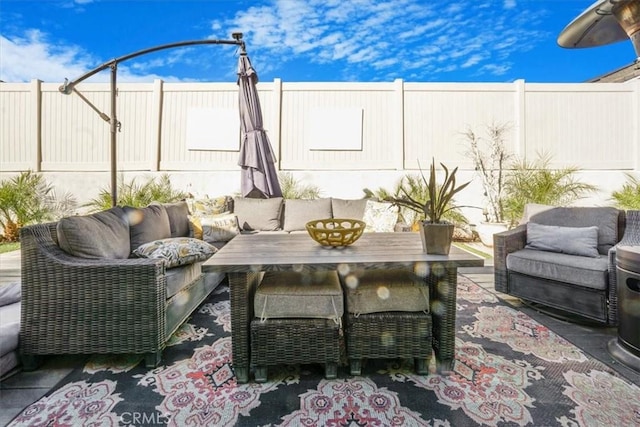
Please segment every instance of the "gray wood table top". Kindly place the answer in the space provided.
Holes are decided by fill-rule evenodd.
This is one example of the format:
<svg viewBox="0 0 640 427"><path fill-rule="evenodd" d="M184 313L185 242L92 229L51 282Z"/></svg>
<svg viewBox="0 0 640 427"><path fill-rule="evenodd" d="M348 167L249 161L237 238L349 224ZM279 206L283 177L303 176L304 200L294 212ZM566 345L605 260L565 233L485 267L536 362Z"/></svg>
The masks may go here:
<svg viewBox="0 0 640 427"><path fill-rule="evenodd" d="M350 246L339 248L330 248L321 246L305 233L260 233L249 235L238 235L203 264L202 272L248 272L278 270L286 270L307 271L323 269L336 269L343 264L351 264L363 269L373 269L414 266L421 261L428 264L439 263L448 268L483 266L485 262L481 257L453 246L449 255L431 255L424 252L419 234L411 232L395 232L391 233L366 233L357 241Z"/></svg>

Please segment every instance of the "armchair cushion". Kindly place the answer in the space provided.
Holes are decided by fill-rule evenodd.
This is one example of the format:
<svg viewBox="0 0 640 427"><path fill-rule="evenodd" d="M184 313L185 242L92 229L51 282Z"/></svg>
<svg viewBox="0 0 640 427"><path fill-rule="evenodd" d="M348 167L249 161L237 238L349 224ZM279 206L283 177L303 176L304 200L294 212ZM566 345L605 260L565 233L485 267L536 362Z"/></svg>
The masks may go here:
<svg viewBox="0 0 640 427"><path fill-rule="evenodd" d="M183 237L185 238L169 238L153 241L142 245L133 251L135 255L142 258L159 259L164 261L166 268L170 268L195 263L193 262L203 261L207 259L215 253L217 249L208 243L198 239Z"/></svg>
<svg viewBox="0 0 640 427"><path fill-rule="evenodd" d="M607 289L608 283L608 259L605 255L597 258L587 257L529 249L523 249L509 254L506 259L507 269L519 273L550 280L568 283L599 290Z"/></svg>
<svg viewBox="0 0 640 427"><path fill-rule="evenodd" d="M619 210L611 207L558 207L534 214L529 221L539 224L560 226L565 227L583 227L598 226L598 252L603 255L606 255L609 249L616 244L619 239L618 232L618 220Z"/></svg>
<svg viewBox="0 0 640 427"><path fill-rule="evenodd" d="M77 257L97 259L101 258L118 259L127 259L131 252L130 244L129 227L125 219L123 208L115 207L108 210L84 216L74 216L63 218L57 223L56 232L60 248L69 254Z"/></svg>
<svg viewBox="0 0 640 427"><path fill-rule="evenodd" d="M590 227L563 227L559 226L545 225L529 222L527 225L527 241L526 248L554 252L590 257L598 257L598 227L594 226Z"/></svg>

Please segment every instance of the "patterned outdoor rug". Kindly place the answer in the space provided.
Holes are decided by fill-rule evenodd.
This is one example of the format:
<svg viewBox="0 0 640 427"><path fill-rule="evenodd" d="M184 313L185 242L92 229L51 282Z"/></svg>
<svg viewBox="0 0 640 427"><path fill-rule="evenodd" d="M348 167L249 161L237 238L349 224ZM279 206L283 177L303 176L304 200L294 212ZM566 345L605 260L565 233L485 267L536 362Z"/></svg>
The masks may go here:
<svg viewBox="0 0 640 427"><path fill-rule="evenodd" d="M49 394L23 411L10 425L116 426L121 425L226 426L464 426L477 425L500 426L640 426L640 389L579 349L527 316L503 304L494 295L461 276L458 282L458 312L455 369L451 375L415 376L410 361L370 361L363 367L363 377L351 377L346 367L341 369L337 380L324 380L322 366L292 366L269 370L269 383L236 385L231 358L228 286L222 284L174 336L164 354L163 365L153 370L146 370L138 357L94 357L84 367L73 372Z"/></svg>

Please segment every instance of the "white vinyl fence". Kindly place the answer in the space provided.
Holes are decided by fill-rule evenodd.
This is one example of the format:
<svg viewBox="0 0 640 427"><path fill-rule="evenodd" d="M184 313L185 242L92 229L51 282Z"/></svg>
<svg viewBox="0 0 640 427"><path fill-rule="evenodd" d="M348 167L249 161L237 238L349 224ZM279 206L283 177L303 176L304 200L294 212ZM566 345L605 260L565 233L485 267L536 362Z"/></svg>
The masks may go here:
<svg viewBox="0 0 640 427"><path fill-rule="evenodd" d="M399 80L388 83L288 83L277 80L258 84L266 130L277 157L277 169L319 186L328 197L360 197L364 188L391 187L403 173L417 173L418 161L424 169L434 156L437 162L460 167L463 177L474 178L472 167L461 133L469 127L480 133L491 123L509 124L507 147L520 158L532 159L543 151L553 157L551 167L578 166L584 179L603 188L595 200L604 204L611 191L623 182L623 172L640 172L640 80L625 83L537 84L519 80L512 83L416 83ZM198 194L231 194L239 190L239 168L237 164L240 134L237 118L238 98L236 83L168 83L158 80L151 83L119 83L116 110L122 129L117 134L117 169L124 177L169 173L174 183ZM0 178L26 170L41 171L62 191L70 191L81 200L95 198L99 188L108 188L110 163L110 126L76 94L62 95L57 84L34 81L27 83L0 83ZM76 88L102 112L111 113L109 83L82 83ZM481 203L480 185L476 183L465 197L474 203Z"/></svg>

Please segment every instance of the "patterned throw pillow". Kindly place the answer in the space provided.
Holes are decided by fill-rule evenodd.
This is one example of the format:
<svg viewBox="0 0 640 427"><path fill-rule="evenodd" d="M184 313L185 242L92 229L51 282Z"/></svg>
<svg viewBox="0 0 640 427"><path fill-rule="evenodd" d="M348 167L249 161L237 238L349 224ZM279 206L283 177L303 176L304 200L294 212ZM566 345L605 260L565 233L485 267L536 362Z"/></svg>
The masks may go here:
<svg viewBox="0 0 640 427"><path fill-rule="evenodd" d="M214 254L217 250L215 247L202 240L191 238L181 237L179 238L170 238L153 241L140 246L132 252L137 256L143 258L156 259L160 259L164 260L166 268L170 268L185 265L191 264L195 262L204 261Z"/></svg>
<svg viewBox="0 0 640 427"><path fill-rule="evenodd" d="M235 214L228 212L219 215L189 216L189 221L190 235L195 238L203 240L210 243L217 242L227 242L240 233L237 218Z"/></svg>
<svg viewBox="0 0 640 427"><path fill-rule="evenodd" d="M191 198L187 198L186 201L191 215L199 216L212 215L217 215L231 210L232 197L226 196L221 196L214 198L203 198L199 199Z"/></svg>
<svg viewBox="0 0 640 427"><path fill-rule="evenodd" d="M393 232L398 221L398 216L399 208L390 203L367 200L363 217L363 221L366 223L365 232Z"/></svg>

